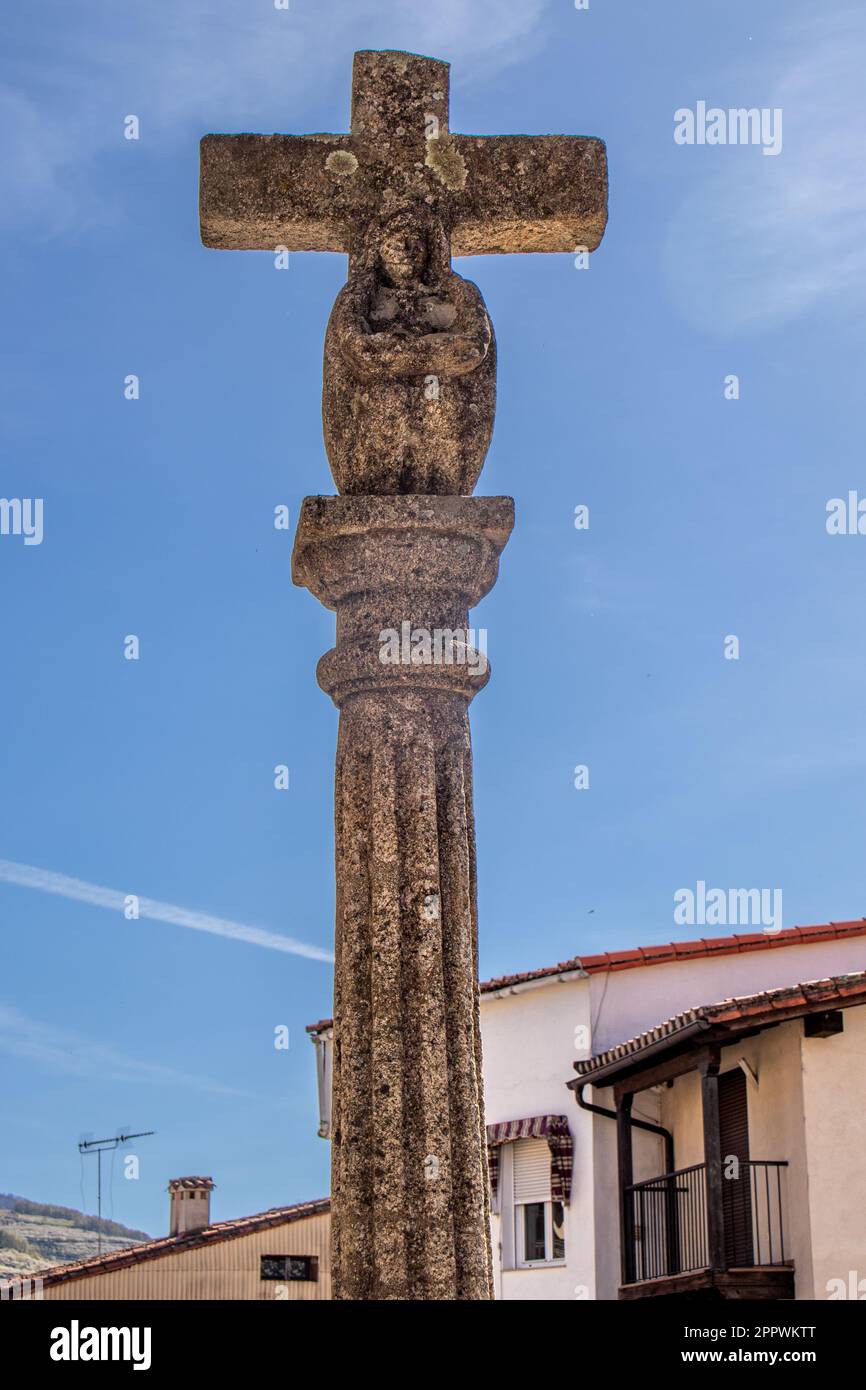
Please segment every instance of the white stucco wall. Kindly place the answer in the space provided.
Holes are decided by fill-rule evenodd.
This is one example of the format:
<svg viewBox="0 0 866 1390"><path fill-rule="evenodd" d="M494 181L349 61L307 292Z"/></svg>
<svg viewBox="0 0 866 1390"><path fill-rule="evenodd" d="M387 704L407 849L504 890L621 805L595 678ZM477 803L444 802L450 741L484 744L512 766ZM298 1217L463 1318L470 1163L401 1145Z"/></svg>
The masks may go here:
<svg viewBox="0 0 866 1390"><path fill-rule="evenodd" d="M786 1256L795 1262L795 1296L800 1299L812 1298L812 1257L809 1221L810 1195L807 1174L801 1051L803 1039L803 1021L797 1019L763 1031L758 1035L722 1052L722 1070L734 1065L744 1057L758 1077L757 1087L750 1081L747 1085L750 1152L751 1160L785 1160L789 1164L784 1176L785 1205L784 1210L784 1236Z"/></svg>
<svg viewBox="0 0 866 1390"><path fill-rule="evenodd" d="M580 1112L565 1082L570 1078L575 1051L575 1029L588 1026L589 990L585 978L529 987L499 998L483 995L481 1012L486 1118L488 1124L546 1114L563 1114L568 1117L575 1148L571 1203L565 1214L566 1265L549 1268L497 1269L497 1296L507 1299L554 1300L594 1297L593 1176L591 1117ZM498 1248L503 1238L502 1220L493 1218L493 1240L498 1267ZM508 1207L507 1167L504 1163L500 1195L503 1207Z"/></svg>
<svg viewBox="0 0 866 1390"><path fill-rule="evenodd" d="M742 995L842 973L866 969L866 937L782 947L652 966L591 976L593 1052L599 1052L629 1038L683 1010L733 996Z"/></svg>
<svg viewBox="0 0 866 1390"><path fill-rule="evenodd" d="M801 1067L802 1020L792 1020L721 1050L721 1072L733 1070L744 1058L758 1082L746 1075L750 1156L753 1161L784 1161L789 1164L782 1177L784 1238L786 1257L794 1260L797 1298L810 1298L812 1286L811 1246ZM661 1090L663 1122L674 1134L676 1168L704 1162L702 1098L699 1074L695 1070L677 1078L672 1087ZM771 1198L774 1223L776 1215L774 1177L771 1173ZM774 1239L780 1233L774 1226Z"/></svg>
<svg viewBox="0 0 866 1390"><path fill-rule="evenodd" d="M704 1162L702 1106L700 1076L694 1070L676 1078L672 1087L664 1089L661 1095L662 1123L671 1130L674 1137L674 1161L677 1170Z"/></svg>
<svg viewBox="0 0 866 1390"><path fill-rule="evenodd" d="M590 993L591 1052L601 1052L686 1009L728 998L866 968L866 941L866 937L845 941L828 941L691 960L591 976L580 985ZM592 1120L592 1168L595 1174L595 1206L592 1227L595 1249L595 1294L590 1297L616 1299L620 1281L619 1201L616 1176L616 1124L596 1115ZM634 1136L635 1181L662 1171L662 1146L650 1136ZM703 1140L699 1107L677 1146L677 1168L703 1161ZM788 1202L795 1196L802 1209L809 1209L804 1175L789 1174ZM587 1089L587 1099L613 1107L613 1091ZM797 1243L805 1283L810 1281L809 1244ZM654 1093L644 1093L635 1102L635 1113L652 1113ZM566 1074L573 1074L573 1058L587 1054L574 1054L566 1064ZM784 1081L782 1090L790 1090L790 1081Z"/></svg>
<svg viewBox="0 0 866 1390"><path fill-rule="evenodd" d="M615 1122L580 1110L566 1084L574 1075L573 1062L634 1036L684 1009L729 997L866 968L866 937L776 948L586 976L575 974L481 995L486 1121L492 1123L542 1114L566 1114L576 1147L571 1205L566 1214L566 1263L562 1268L503 1269L499 1249L503 1223L495 1216L492 1225L497 1296L509 1299L616 1299L620 1274ZM802 1088L782 1056L774 1063L771 1047L765 1061L768 1094L771 1074L778 1075L780 1106L773 1122L794 1149L796 1104L802 1117ZM661 1140L635 1132L635 1179L649 1178L664 1169ZM698 1106L689 1137L684 1131L676 1157L678 1167L703 1160ZM808 1212L808 1177L804 1164L802 1173L788 1174L791 1209ZM657 1120L661 1095L650 1092L641 1094L634 1113ZM821 1054L817 1053L812 1094L813 1129L820 1125ZM776 1157L772 1147L759 1154L762 1121L755 1117L754 1157ZM797 1257L803 1280L811 1270L808 1239ZM611 1107L611 1092L586 1089L587 1099ZM829 1159L816 1139L814 1164L827 1166ZM826 1259L838 1264L840 1255L826 1255ZM862 1277L866 1280L866 1257L862 1257Z"/></svg>
<svg viewBox="0 0 866 1390"><path fill-rule="evenodd" d="M844 1033L826 1039L805 1038L802 1019L791 1020L721 1051L722 1072L746 1060L758 1079L747 1083L751 1159L787 1161L784 1182L784 1225L786 1256L794 1261L796 1299L838 1297L841 1288L849 1298L855 1288L866 1296L866 1167L863 1160L866 1128L866 1007L843 1010ZM674 1131L677 1168L703 1161L702 1116L698 1074L689 1072L661 1092L663 1123Z"/></svg>
<svg viewBox="0 0 866 1390"><path fill-rule="evenodd" d="M594 1222L596 1257L595 1298L601 1300L616 1300L620 1285L620 1249L618 1191L618 1167L616 1125L613 1120L600 1116L592 1116L595 1183ZM665 1171L665 1147L662 1139L633 1128L633 1161L635 1181L644 1181ZM633 1107L633 1117L660 1124L659 1097L654 1091L647 1091L636 1097ZM613 1096L608 1090L595 1094L587 1087L586 1098L613 1109Z"/></svg>
<svg viewBox="0 0 866 1390"><path fill-rule="evenodd" d="M840 1286L829 1281L842 1281L845 1297L866 1298L866 1087L866 1007L854 1007L843 1011L844 1033L827 1039L802 1038L803 1090L805 1117L805 1148L808 1177L814 1290L809 1296L819 1299L840 1296Z"/></svg>

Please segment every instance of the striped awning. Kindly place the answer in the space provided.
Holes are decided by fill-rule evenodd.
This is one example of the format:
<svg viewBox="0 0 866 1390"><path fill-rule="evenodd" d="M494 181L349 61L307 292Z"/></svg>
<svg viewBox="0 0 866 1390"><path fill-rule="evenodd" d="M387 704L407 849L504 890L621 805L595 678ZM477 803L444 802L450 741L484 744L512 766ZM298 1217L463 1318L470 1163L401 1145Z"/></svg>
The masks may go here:
<svg viewBox="0 0 866 1390"><path fill-rule="evenodd" d="M567 1117L563 1115L545 1115L502 1122L486 1126L490 1183L494 1197L498 1190L499 1166L499 1147L503 1144L522 1139L543 1138L547 1140L551 1156L551 1198L568 1206L570 1200L573 1160L573 1142Z"/></svg>

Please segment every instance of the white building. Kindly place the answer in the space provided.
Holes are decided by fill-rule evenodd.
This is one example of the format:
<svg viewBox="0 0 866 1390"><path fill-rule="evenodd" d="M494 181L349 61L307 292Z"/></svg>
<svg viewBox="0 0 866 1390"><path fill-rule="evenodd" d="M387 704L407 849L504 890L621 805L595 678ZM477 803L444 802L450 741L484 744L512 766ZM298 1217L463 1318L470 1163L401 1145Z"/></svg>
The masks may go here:
<svg viewBox="0 0 866 1390"><path fill-rule="evenodd" d="M551 967L485 982L480 986L485 1098L494 1192L493 1242L498 1299L616 1299L621 1285L616 1123L610 1115L580 1108L579 1100L612 1110L608 1094L590 1097L569 1089L577 1061L590 1059L678 1014L706 1003L850 973L866 967L866 919L861 921L699 940L581 957ZM632 1118L650 1127L637 1149L636 1179L670 1171L661 1157L664 1143L658 1094L644 1091L633 1105ZM329 1135L332 1025L328 1019L308 1028L317 1049L320 1102L320 1135Z"/></svg>
<svg viewBox="0 0 866 1390"><path fill-rule="evenodd" d="M617 1108L617 1162L596 1175L596 1204L608 1210L613 1196L619 1213L620 1299L708 1294L737 1299L860 1299L866 1286L866 1164L863 1152L863 1121L866 1096L866 971L861 970L758 992L692 1008L579 1064L576 1086L590 1082L598 1096ZM628 1120L638 1098L665 1130L663 1138L634 1128Z"/></svg>

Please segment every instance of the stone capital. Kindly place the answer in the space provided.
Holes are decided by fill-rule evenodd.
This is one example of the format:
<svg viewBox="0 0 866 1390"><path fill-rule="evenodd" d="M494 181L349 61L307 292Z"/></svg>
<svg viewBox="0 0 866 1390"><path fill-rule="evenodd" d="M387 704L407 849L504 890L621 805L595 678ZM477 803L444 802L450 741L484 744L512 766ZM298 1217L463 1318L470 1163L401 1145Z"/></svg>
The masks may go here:
<svg viewBox="0 0 866 1390"><path fill-rule="evenodd" d="M293 552L293 580L337 612L337 645L320 659L317 670L318 683L340 708L351 695L385 693L406 697L455 696L468 703L490 678L486 652L471 643L468 612L496 583L499 556L513 527L513 504L510 498L458 497L405 495L318 497L304 500Z"/></svg>
<svg viewBox="0 0 866 1390"><path fill-rule="evenodd" d="M446 593L463 600L467 609L476 605L494 585L498 572L498 559L514 527L514 506L512 498L420 495L353 495L307 497L302 504L292 556L292 582L311 591L325 606L336 610L353 595L413 587Z"/></svg>

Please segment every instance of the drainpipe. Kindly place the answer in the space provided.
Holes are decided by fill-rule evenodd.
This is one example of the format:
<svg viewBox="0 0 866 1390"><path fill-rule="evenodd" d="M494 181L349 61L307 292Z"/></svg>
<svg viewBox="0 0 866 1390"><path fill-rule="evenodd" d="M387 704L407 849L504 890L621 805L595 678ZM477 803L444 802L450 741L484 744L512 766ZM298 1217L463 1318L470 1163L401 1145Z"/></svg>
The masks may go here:
<svg viewBox="0 0 866 1390"><path fill-rule="evenodd" d="M631 1116L629 1122L633 1128L638 1128L656 1135L664 1139L665 1149L665 1173L675 1172L674 1155L674 1140L671 1131L661 1126ZM599 1114L617 1120L617 1112L609 1108L590 1103L583 1098L583 1091L588 1082L581 1082L573 1087L576 1101L579 1107L586 1111Z"/></svg>
<svg viewBox="0 0 866 1390"><path fill-rule="evenodd" d="M632 1129L637 1128L661 1137L664 1141L665 1157L665 1172L669 1174L675 1171L673 1135L671 1131L661 1126L634 1117L629 1109L623 1111L620 1117L616 1111L585 1101L583 1091L587 1081L572 1085L578 1106L584 1110L611 1118L618 1121L623 1117ZM666 1202L667 1251L677 1251L679 1240L676 1209L672 1204L671 1184L665 1184L668 1194ZM628 1271L634 1260L634 1244L632 1243L630 1256L624 1251L623 1282L633 1282L634 1270ZM678 1257L674 1256L670 1263L670 1274L678 1271ZM621 1225L621 1232L626 1231L625 1217ZM624 1201L624 1194L620 1192L620 1200Z"/></svg>
<svg viewBox="0 0 866 1390"><path fill-rule="evenodd" d="M328 1140L331 1136L333 1048L333 1035L329 1038L323 1033L312 1032L308 1035L315 1046L318 1097L319 1105L319 1121L318 1136Z"/></svg>

